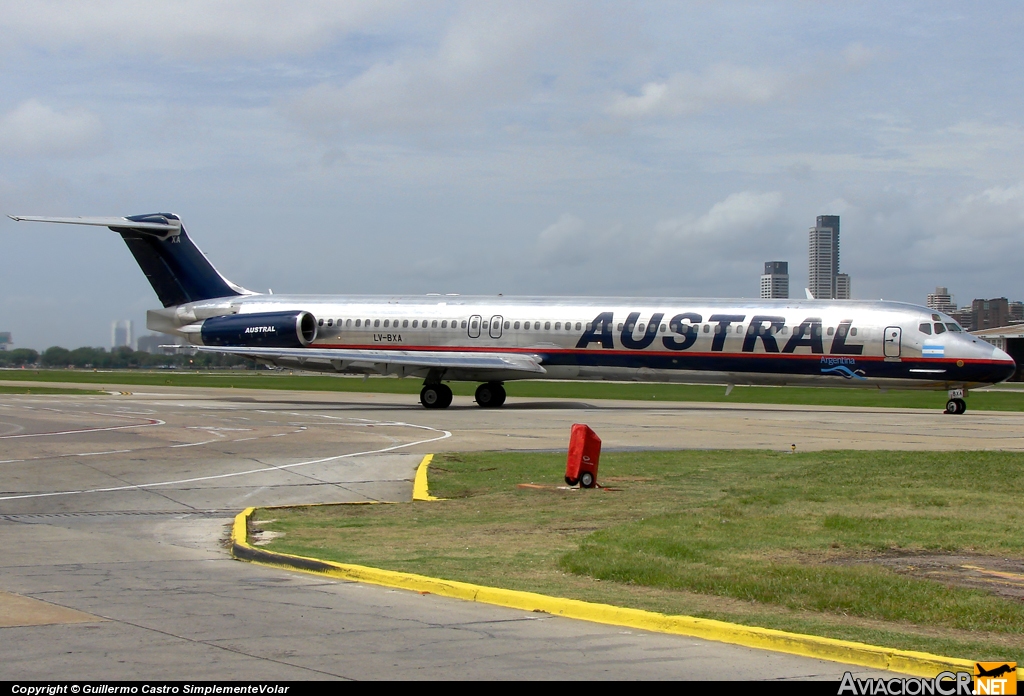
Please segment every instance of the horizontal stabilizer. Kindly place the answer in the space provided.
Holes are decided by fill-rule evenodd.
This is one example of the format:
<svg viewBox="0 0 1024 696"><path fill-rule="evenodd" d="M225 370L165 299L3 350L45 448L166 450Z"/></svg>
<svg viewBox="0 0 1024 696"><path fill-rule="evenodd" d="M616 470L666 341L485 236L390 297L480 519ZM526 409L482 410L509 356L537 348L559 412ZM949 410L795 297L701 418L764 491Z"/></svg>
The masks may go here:
<svg viewBox="0 0 1024 696"><path fill-rule="evenodd" d="M515 371L539 375L547 373L534 356L514 354L434 351L363 350L351 349L311 348L254 348L232 347L198 347L202 351L238 355L253 358L264 358L270 360L280 358L380 365L400 365L410 367L441 368L454 369Z"/></svg>
<svg viewBox="0 0 1024 696"><path fill-rule="evenodd" d="M181 229L181 223L177 220L170 220L166 222L134 221L124 217L55 217L33 216L9 216L12 220L19 221L40 222L85 225L137 230L144 230L156 232L174 232Z"/></svg>

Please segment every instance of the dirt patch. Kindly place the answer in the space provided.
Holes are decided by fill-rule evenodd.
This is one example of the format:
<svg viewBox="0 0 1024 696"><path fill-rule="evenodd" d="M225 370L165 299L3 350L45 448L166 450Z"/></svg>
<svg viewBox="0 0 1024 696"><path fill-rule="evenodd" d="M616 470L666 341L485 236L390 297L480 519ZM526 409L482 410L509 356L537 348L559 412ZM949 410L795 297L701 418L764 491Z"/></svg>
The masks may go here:
<svg viewBox="0 0 1024 696"><path fill-rule="evenodd" d="M932 580L958 586L985 590L1001 596L1024 601L1024 560L972 554L913 554L896 552L857 561L882 565L898 573Z"/></svg>

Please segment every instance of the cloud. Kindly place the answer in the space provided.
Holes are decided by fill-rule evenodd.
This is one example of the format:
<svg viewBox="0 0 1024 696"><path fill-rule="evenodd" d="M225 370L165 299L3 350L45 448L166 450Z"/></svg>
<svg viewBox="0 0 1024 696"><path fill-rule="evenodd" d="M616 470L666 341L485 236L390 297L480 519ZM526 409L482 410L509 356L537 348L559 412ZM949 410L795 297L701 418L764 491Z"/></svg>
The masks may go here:
<svg viewBox="0 0 1024 696"><path fill-rule="evenodd" d="M87 3L68 3L57 0L34 0L30 2L6 2L0 22L0 37L6 45L43 45L55 48L82 48L104 54L144 51L148 55L199 60L232 56L255 57L308 52L322 47L338 36L354 31L369 30L413 4L402 0L347 0L343 2L328 0L310 0L300 3L282 3L269 0L225 0L218 2L199 0L152 0L142 3L125 0L99 0Z"/></svg>
<svg viewBox="0 0 1024 696"><path fill-rule="evenodd" d="M656 230L663 239L703 245L729 243L742 239L775 219L782 205L782 196L780 192L759 193L745 191L731 194L725 199L715 204L702 216L695 218L685 217L661 221L656 226Z"/></svg>
<svg viewBox="0 0 1024 696"><path fill-rule="evenodd" d="M677 116L693 114L724 106L764 103L776 98L786 87L786 80L777 71L724 64L716 64L700 75L689 72L672 74L668 79L661 82L651 81L642 86L639 95L616 94L606 112L613 117L630 119L652 116Z"/></svg>
<svg viewBox="0 0 1024 696"><path fill-rule="evenodd" d="M349 126L366 131L414 130L470 122L487 112L498 110L550 88L553 74L565 66L565 61L551 60L554 53L579 50L578 41L560 41L567 20L554 5L532 4L513 8L502 5L469 4L453 17L434 46L374 63L346 82L326 81L309 88L284 106L284 113L316 137L329 138Z"/></svg>
<svg viewBox="0 0 1024 696"><path fill-rule="evenodd" d="M102 128L100 120L96 115L82 109L73 109L63 112L59 112L31 98L0 117L0 153L11 155L28 156L34 155L69 156L85 153L96 149L101 142Z"/></svg>

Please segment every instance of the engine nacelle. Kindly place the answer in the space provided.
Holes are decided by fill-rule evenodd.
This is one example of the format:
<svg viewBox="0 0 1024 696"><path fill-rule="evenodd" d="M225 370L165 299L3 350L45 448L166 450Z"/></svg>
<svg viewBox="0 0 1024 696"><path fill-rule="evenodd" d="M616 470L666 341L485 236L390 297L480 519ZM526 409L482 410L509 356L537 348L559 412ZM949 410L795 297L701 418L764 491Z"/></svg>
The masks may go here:
<svg viewBox="0 0 1024 696"><path fill-rule="evenodd" d="M284 348L298 348L307 346L314 341L317 335L317 320L307 311L283 311L273 312L229 315L206 319L201 325L200 334L203 345L210 346L265 347Z"/></svg>

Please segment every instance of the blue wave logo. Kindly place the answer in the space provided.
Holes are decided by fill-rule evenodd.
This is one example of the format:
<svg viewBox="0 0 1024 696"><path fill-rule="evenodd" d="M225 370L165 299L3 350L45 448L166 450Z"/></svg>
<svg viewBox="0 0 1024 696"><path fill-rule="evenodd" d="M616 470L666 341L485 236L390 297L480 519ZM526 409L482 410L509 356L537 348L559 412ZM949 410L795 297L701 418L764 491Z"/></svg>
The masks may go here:
<svg viewBox="0 0 1024 696"><path fill-rule="evenodd" d="M862 370L851 371L848 367L841 365L821 369L822 374L832 374L841 376L847 379L851 379L866 380L865 372Z"/></svg>

